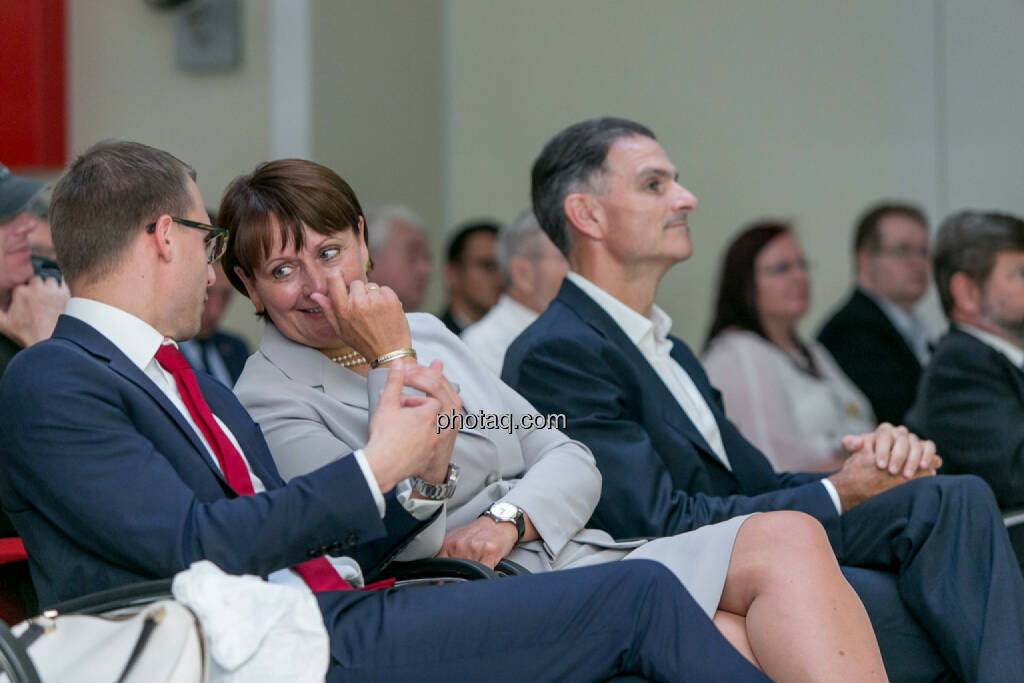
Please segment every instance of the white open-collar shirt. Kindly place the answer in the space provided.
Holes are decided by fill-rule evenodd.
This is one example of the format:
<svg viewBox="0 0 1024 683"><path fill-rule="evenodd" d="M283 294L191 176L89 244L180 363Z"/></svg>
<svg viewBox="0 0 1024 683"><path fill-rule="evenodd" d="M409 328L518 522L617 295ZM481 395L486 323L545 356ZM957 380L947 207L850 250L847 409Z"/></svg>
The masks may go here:
<svg viewBox="0 0 1024 683"><path fill-rule="evenodd" d="M731 472L731 467L717 423L710 408L688 373L669 355L673 344L668 338L672 323L671 319L657 304L653 304L650 317L641 315L595 284L576 272L570 272L567 277L602 308L619 326L630 340L634 343L676 400L679 406L690 419L715 454ZM842 512L841 502L837 491L831 481L824 478L820 480L831 499L838 513Z"/></svg>

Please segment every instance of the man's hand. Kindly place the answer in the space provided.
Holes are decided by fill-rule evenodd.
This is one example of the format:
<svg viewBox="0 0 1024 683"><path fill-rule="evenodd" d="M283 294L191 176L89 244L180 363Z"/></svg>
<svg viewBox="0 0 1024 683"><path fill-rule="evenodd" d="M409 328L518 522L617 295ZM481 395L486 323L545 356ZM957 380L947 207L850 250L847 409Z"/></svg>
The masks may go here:
<svg viewBox="0 0 1024 683"><path fill-rule="evenodd" d="M439 360L434 360L428 368L411 363L405 365L405 385L417 389L440 403L440 412L449 415L461 412L463 403L454 388L443 375L443 363ZM420 478L431 483L440 484L446 480L448 464L451 458L458 430L451 428L441 430L440 438L430 457L425 469L417 474Z"/></svg>
<svg viewBox="0 0 1024 683"><path fill-rule="evenodd" d="M853 452L840 471L827 477L836 487L844 512L867 499L916 477L933 475L942 462L935 452L935 445L930 441L923 441L902 427L895 427L884 422L873 433L843 437L843 447Z"/></svg>
<svg viewBox="0 0 1024 683"><path fill-rule="evenodd" d="M437 557L449 557L473 560L492 568L515 547L517 540L516 525L508 522L498 522L487 516L482 516L470 524L451 530L447 533Z"/></svg>
<svg viewBox="0 0 1024 683"><path fill-rule="evenodd" d="M436 432L436 416L441 407L438 400L430 397L406 396L401 393L405 375L405 365L397 364L390 368L378 407L369 426L369 439L363 449L364 454L382 493L390 491L397 482L424 471L438 447L441 437Z"/></svg>
<svg viewBox="0 0 1024 683"><path fill-rule="evenodd" d="M910 479L923 473L932 474L943 464L941 458L937 455L934 443L927 440L923 441L903 426L895 427L888 423L882 423L872 433L860 435L850 435L843 438L842 445L850 453L863 449L867 450L874 458L878 468L895 475L901 472L904 479Z"/></svg>
<svg viewBox="0 0 1024 683"><path fill-rule="evenodd" d="M43 279L35 275L28 283L15 287L11 294L11 303L7 311L0 311L0 332L15 341L24 348L51 337L58 317L62 313L70 294L65 283L58 284L56 279L51 278Z"/></svg>
<svg viewBox="0 0 1024 683"><path fill-rule="evenodd" d="M411 347L411 336L401 303L397 296L390 288L365 283L361 280L353 280L347 287L340 273L331 273L327 278L327 295L315 293L310 296L322 309L325 316L342 340L370 361L395 350Z"/></svg>

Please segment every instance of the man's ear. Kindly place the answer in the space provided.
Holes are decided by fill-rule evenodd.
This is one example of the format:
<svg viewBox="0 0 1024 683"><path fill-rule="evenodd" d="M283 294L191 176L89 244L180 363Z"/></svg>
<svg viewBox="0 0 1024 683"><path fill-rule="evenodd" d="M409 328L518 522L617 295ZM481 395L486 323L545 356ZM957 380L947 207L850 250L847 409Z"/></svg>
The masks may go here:
<svg viewBox="0 0 1024 683"><path fill-rule="evenodd" d="M859 284L870 284L865 282L868 266L868 261L871 257L871 254L865 249L860 249L855 252L854 257L854 276Z"/></svg>
<svg viewBox="0 0 1024 683"><path fill-rule="evenodd" d="M152 231L148 231L148 235L158 255L162 260L169 261L173 260L174 250L171 238L171 230L175 224L173 220L168 214L163 214L157 220Z"/></svg>
<svg viewBox="0 0 1024 683"><path fill-rule="evenodd" d="M459 290L458 285L459 276L457 264L446 262L444 268L444 276L446 289L450 292Z"/></svg>
<svg viewBox="0 0 1024 683"><path fill-rule="evenodd" d="M603 235L604 211L594 196L586 193L572 193L567 196L563 203L563 208L569 227L591 238L598 239Z"/></svg>
<svg viewBox="0 0 1024 683"><path fill-rule="evenodd" d="M535 268L533 263L528 259L522 256L513 256L508 263L508 286L516 289L526 294L530 295L533 293L535 281Z"/></svg>
<svg viewBox="0 0 1024 683"><path fill-rule="evenodd" d="M970 323L976 320L980 313L981 309L982 296L981 287L969 276L963 272L955 272L950 279L950 291L953 301L953 312L965 318L964 322Z"/></svg>
<svg viewBox="0 0 1024 683"><path fill-rule="evenodd" d="M233 270L242 282L245 288L249 298L255 308L256 312L261 313L265 310L260 297L255 286L253 278L246 273L240 266L236 265Z"/></svg>

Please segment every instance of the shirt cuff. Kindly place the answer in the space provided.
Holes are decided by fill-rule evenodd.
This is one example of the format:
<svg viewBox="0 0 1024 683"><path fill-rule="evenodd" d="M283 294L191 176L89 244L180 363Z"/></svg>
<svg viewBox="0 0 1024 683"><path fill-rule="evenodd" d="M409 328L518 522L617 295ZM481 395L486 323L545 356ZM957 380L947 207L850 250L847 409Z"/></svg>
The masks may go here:
<svg viewBox="0 0 1024 683"><path fill-rule="evenodd" d="M378 510L379 517L383 519L386 513L386 504L382 493L363 452L361 448L352 453L359 465Z"/></svg>
<svg viewBox="0 0 1024 683"><path fill-rule="evenodd" d="M399 481L395 488L397 501L415 518L422 521L430 518L443 505L444 501L411 498L412 490L412 485L409 479Z"/></svg>
<svg viewBox="0 0 1024 683"><path fill-rule="evenodd" d="M842 515L843 512L840 498L837 490L832 482L827 478L823 478L819 481L828 493L836 509L838 515Z"/></svg>

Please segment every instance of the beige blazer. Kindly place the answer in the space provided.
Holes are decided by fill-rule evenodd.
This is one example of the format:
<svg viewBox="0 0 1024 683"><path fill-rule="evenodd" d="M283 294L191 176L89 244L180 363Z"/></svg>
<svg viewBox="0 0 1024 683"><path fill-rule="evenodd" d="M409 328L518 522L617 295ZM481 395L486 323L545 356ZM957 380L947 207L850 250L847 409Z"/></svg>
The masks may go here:
<svg viewBox="0 0 1024 683"><path fill-rule="evenodd" d="M461 469L455 497L448 501L445 525L449 529L470 523L495 501L508 501L526 511L542 540L522 544L508 557L535 571L585 563L581 557L592 554L586 548L628 550L642 542L616 542L604 531L583 529L598 501L602 480L589 449L554 429L467 429L464 425L457 438L453 460ZM274 326L268 323L259 349L248 361L234 391L263 430L280 473L286 480L309 472L364 445L368 438L368 424L388 370L372 370L367 380L333 363L322 354L285 338ZM529 403L477 361L467 347L434 316L414 313L407 316L420 364L427 365L435 359L443 361L445 376L458 387L466 413L520 416L536 412ZM436 536L421 540L415 551L422 557L435 554L442 540Z"/></svg>

